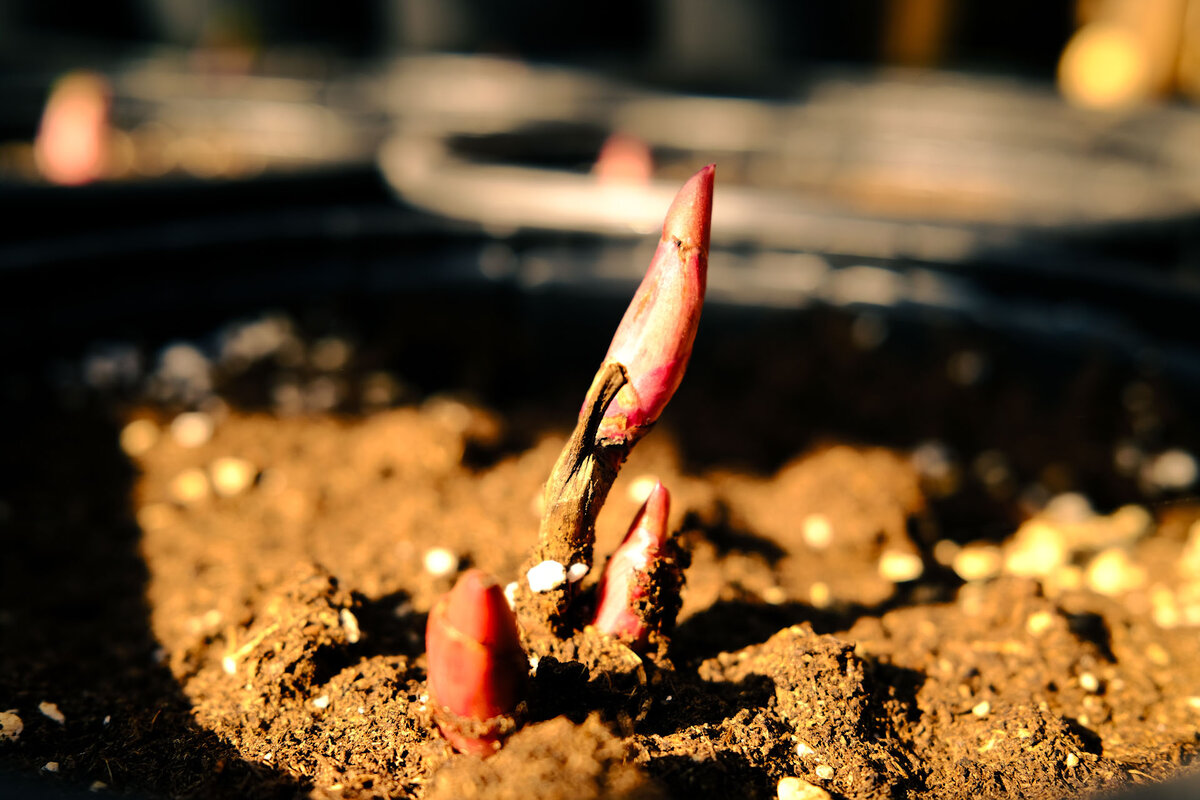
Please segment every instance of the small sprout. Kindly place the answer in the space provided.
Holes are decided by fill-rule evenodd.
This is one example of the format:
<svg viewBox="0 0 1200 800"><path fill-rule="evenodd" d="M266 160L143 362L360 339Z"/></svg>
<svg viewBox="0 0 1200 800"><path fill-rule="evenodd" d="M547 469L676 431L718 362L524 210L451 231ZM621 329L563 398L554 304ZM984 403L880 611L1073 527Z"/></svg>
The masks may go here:
<svg viewBox="0 0 1200 800"><path fill-rule="evenodd" d="M621 639L637 652L645 652L653 633L666 631L672 626L679 607L679 594L682 578L677 547L668 535L669 493L661 484L656 484L631 526L622 543L611 557L597 590L597 610L592 624L597 630Z"/></svg>
<svg viewBox="0 0 1200 800"><path fill-rule="evenodd" d="M426 634L429 693L438 725L446 739L460 752L486 756L498 749L503 738L516 727L513 715L524 696L528 669L526 658L521 648L516 621L500 586L481 570L471 569L463 574L450 592L441 598L430 613Z"/></svg>
<svg viewBox="0 0 1200 800"><path fill-rule="evenodd" d="M575 575L584 575L593 563L596 518L630 450L655 422L682 380L692 351L705 291L715 168L712 164L694 174L677 193L666 215L657 251L617 330L582 405L575 428L559 456L543 491L538 545L524 567L528 571L550 561L569 566ZM539 593L531 580L519 586L515 606L527 631L568 635L572 623L567 613L580 581L566 579Z"/></svg>

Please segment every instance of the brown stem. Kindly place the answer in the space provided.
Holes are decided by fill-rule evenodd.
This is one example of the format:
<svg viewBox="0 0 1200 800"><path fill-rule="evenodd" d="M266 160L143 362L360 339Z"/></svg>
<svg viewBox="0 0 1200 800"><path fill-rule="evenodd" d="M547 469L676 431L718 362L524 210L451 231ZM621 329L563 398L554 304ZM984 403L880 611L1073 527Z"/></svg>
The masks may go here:
<svg viewBox="0 0 1200 800"><path fill-rule="evenodd" d="M602 416L617 393L629 381L625 368L615 361L605 361L594 378L578 420L552 471L544 492L544 509L537 546L523 569L518 585L517 612L526 630L564 634L568 625L567 612L575 587L569 581L547 591L531 592L526 575L529 569L545 561L554 561L566 568L576 564L592 565L596 518L629 450L628 445L614 445L597 442L596 435Z"/></svg>

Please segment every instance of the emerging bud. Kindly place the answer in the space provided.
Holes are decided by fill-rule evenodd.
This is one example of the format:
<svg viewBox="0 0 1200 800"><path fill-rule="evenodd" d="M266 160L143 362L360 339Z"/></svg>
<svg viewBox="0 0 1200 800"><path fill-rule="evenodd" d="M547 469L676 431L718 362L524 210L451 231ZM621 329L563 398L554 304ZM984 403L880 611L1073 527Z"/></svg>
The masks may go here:
<svg viewBox="0 0 1200 800"><path fill-rule="evenodd" d="M715 165L708 165L692 176L677 194L666 215L661 239L647 272L616 331L605 360L623 364L630 379L607 409L597 436L603 441L632 444L655 422L681 382L691 354L705 292Z"/></svg>
<svg viewBox="0 0 1200 800"><path fill-rule="evenodd" d="M655 487L638 513L623 541L611 557L597 590L597 610L592 624L597 630L619 638L639 653L646 650L652 633L668 631L673 625L679 606L679 592L682 582L682 570L677 547L667 533L670 499L668 491L659 483Z"/></svg>
<svg viewBox="0 0 1200 800"><path fill-rule="evenodd" d="M487 756L499 748L502 738L516 726L511 716L524 696L527 671L527 661L521 647L515 618L500 586L481 570L472 569L462 575L452 590L440 599L429 615L426 634L429 693L439 727L449 742L461 752Z"/></svg>

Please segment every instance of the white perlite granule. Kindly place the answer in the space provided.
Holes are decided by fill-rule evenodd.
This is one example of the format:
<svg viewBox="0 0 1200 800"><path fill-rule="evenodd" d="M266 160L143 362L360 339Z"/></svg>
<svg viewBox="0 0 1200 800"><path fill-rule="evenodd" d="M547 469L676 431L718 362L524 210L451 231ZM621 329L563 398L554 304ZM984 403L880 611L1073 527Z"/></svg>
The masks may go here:
<svg viewBox="0 0 1200 800"><path fill-rule="evenodd" d="M564 584L567 579L567 573L565 568L561 563L551 560L546 560L531 568L526 575L531 591L538 593L550 591Z"/></svg>

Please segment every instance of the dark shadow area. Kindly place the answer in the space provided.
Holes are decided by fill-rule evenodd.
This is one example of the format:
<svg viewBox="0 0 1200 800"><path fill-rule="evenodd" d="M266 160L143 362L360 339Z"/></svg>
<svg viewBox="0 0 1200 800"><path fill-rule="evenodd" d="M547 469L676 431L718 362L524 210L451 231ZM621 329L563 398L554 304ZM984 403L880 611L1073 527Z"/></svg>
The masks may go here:
<svg viewBox="0 0 1200 800"><path fill-rule="evenodd" d="M691 511L686 513L682 522L682 531L695 532L714 546L720 556L725 556L735 552L760 557L773 567L786 555L786 551L777 543L767 538L748 530L739 529L731 523L729 506L723 500L716 503L716 518L705 522L697 512Z"/></svg>
<svg viewBox="0 0 1200 800"><path fill-rule="evenodd" d="M666 676L664 689L659 693L665 700L655 704L637 727L638 732L645 735L668 735L692 726L719 723L746 709L765 709L775 694L775 682L765 675L751 675L738 682L704 681L692 673L677 672Z"/></svg>
<svg viewBox="0 0 1200 800"><path fill-rule="evenodd" d="M1106 622L1103 617L1095 613L1072 613L1066 612L1070 631L1076 636L1095 645L1098 649L1101 656L1111 663L1115 663L1117 659L1111 648L1111 633Z"/></svg>
<svg viewBox="0 0 1200 800"><path fill-rule="evenodd" d="M689 755L671 755L651 759L646 766L648 772L663 783L672 797L714 796L769 800L776 797L776 780L765 770L753 766L746 757L730 751L713 749L709 757L696 758Z"/></svg>
<svg viewBox="0 0 1200 800"><path fill-rule="evenodd" d="M42 778L0 787L0 796L53 796L100 781L113 790L160 796L286 798L302 790L294 778L266 766L242 760L236 751L193 722L189 702L162 661L160 648L150 628L145 592L149 574L139 552L140 531L131 516L132 469L117 447L118 426L109 408L82 398L69 399L32 388L24 401L4 404L7 438L0 452L0 472L6 476L0 495L4 516L3 555L0 559L0 688L6 709L15 708L25 725L22 734L2 752L6 768ZM51 718L46 702L63 714L61 723ZM43 770L47 762L58 762L57 775Z"/></svg>
<svg viewBox="0 0 1200 800"><path fill-rule="evenodd" d="M689 617L678 626L672 638L672 654L679 663L696 664L719 653L732 651L763 642L781 630L796 624L808 623L817 634L829 634L848 629L859 617L880 615L906 604L898 597L883 604L869 607L859 605L843 606L833 609L819 609L807 604L795 602L768 604L758 600L737 600L719 601L703 611Z"/></svg>
<svg viewBox="0 0 1200 800"><path fill-rule="evenodd" d="M410 595L404 591L399 591L364 601L354 610L363 635L360 642L347 648L347 657L354 661L379 655L385 656L396 655L414 657L424 652L424 637L427 614L413 612L410 603Z"/></svg>

